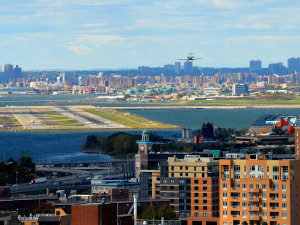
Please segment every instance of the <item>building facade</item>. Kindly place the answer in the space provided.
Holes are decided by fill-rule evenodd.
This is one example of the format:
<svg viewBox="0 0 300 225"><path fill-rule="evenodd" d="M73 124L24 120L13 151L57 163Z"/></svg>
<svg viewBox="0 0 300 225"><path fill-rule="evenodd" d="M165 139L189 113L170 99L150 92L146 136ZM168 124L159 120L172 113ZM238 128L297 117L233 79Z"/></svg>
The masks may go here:
<svg viewBox="0 0 300 225"><path fill-rule="evenodd" d="M291 225L298 224L300 217L298 204L300 199L299 190L300 192L300 161L296 160L275 160L269 159L264 155L247 155L245 159L232 159L220 160L220 225L249 225L253 224L272 225Z"/></svg>

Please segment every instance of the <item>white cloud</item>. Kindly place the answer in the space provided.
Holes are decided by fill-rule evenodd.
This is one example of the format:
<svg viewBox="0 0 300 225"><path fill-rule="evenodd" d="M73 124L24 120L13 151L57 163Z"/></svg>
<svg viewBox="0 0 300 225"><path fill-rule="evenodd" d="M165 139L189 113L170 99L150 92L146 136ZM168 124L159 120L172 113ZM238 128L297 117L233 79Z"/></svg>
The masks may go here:
<svg viewBox="0 0 300 225"><path fill-rule="evenodd" d="M217 8L221 8L230 9L237 8L240 4L239 5L238 1L232 0L195 0L199 3L210 5Z"/></svg>
<svg viewBox="0 0 300 225"><path fill-rule="evenodd" d="M272 29L271 28L273 27L270 25L258 22L256 22L256 23L248 25L244 24L241 24L233 25L233 27L244 29L260 30Z"/></svg>
<svg viewBox="0 0 300 225"><path fill-rule="evenodd" d="M81 56L90 54L92 52L92 48L83 46L65 46L67 49L78 55L82 55Z"/></svg>
<svg viewBox="0 0 300 225"><path fill-rule="evenodd" d="M85 42L94 43L107 43L111 41L122 41L126 38L124 38L118 35L108 35L90 34L84 34L79 38L77 40Z"/></svg>
<svg viewBox="0 0 300 225"><path fill-rule="evenodd" d="M106 25L103 23L93 23L95 24L91 23L89 24L85 24L82 26L87 27L101 27Z"/></svg>

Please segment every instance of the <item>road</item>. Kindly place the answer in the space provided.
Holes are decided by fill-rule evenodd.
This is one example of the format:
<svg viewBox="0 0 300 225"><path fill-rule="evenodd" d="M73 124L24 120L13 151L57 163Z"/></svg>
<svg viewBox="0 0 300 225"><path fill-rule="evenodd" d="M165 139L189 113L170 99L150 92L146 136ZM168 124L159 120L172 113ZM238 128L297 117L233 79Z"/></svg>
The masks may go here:
<svg viewBox="0 0 300 225"><path fill-rule="evenodd" d="M70 189L90 189L91 187L90 182L92 178L96 175L99 175L104 178L108 177L108 174L111 178L111 176L115 178L120 177L118 178L123 177L123 174L114 170L114 167L109 170L102 171L98 171L91 173L85 173L83 172L79 174L62 177L54 179L48 179L47 182L43 183L35 184L31 184L27 183L19 184L15 187L11 186L11 192L12 194L21 193L32 193L40 191L44 191L44 193L48 187L49 191L53 191L63 189L63 190Z"/></svg>

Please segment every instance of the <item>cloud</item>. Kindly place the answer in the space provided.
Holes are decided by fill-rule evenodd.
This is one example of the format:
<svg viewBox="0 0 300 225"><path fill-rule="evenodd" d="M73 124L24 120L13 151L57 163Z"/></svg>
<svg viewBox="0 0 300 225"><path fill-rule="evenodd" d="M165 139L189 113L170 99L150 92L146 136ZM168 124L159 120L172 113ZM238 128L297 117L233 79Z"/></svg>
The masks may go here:
<svg viewBox="0 0 300 225"><path fill-rule="evenodd" d="M77 40L79 41L93 43L107 43L113 41L122 41L126 38L124 38L119 35L108 35L90 34L85 34L81 35Z"/></svg>
<svg viewBox="0 0 300 225"><path fill-rule="evenodd" d="M244 24L239 24L233 25L233 27L243 29L261 30L271 29L273 27L270 25L257 22L256 23L248 25Z"/></svg>
<svg viewBox="0 0 300 225"><path fill-rule="evenodd" d="M83 24L84 27L101 27L107 25L103 23L95 23L93 24Z"/></svg>
<svg viewBox="0 0 300 225"><path fill-rule="evenodd" d="M67 49L71 51L77 55L81 55L81 56L90 54L92 52L92 48L83 46L65 46Z"/></svg>
<svg viewBox="0 0 300 225"><path fill-rule="evenodd" d="M196 0L198 3L210 5L217 8L231 9L236 8L240 5L237 1L231 0Z"/></svg>

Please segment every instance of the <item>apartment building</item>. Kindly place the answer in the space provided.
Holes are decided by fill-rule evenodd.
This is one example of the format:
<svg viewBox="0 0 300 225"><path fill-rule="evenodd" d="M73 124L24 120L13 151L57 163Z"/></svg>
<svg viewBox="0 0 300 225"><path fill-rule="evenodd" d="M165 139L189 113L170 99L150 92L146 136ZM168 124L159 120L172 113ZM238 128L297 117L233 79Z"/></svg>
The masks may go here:
<svg viewBox="0 0 300 225"><path fill-rule="evenodd" d="M167 161L161 165L160 190L160 199L170 199L170 205L181 218L189 218L190 221L205 221L216 222L209 224L216 224L219 216L219 196L218 192L219 188L218 179L218 170L219 168L218 161L213 160L213 158L206 158L195 155L187 155L182 159L174 157L169 157ZM201 223L204 225L207 223Z"/></svg>
<svg viewBox="0 0 300 225"><path fill-rule="evenodd" d="M264 155L254 154L256 155L247 155L245 159L230 159L220 160L220 169L219 173L220 183L220 225L226 225L296 225L300 219L300 167L300 160L273 160Z"/></svg>

